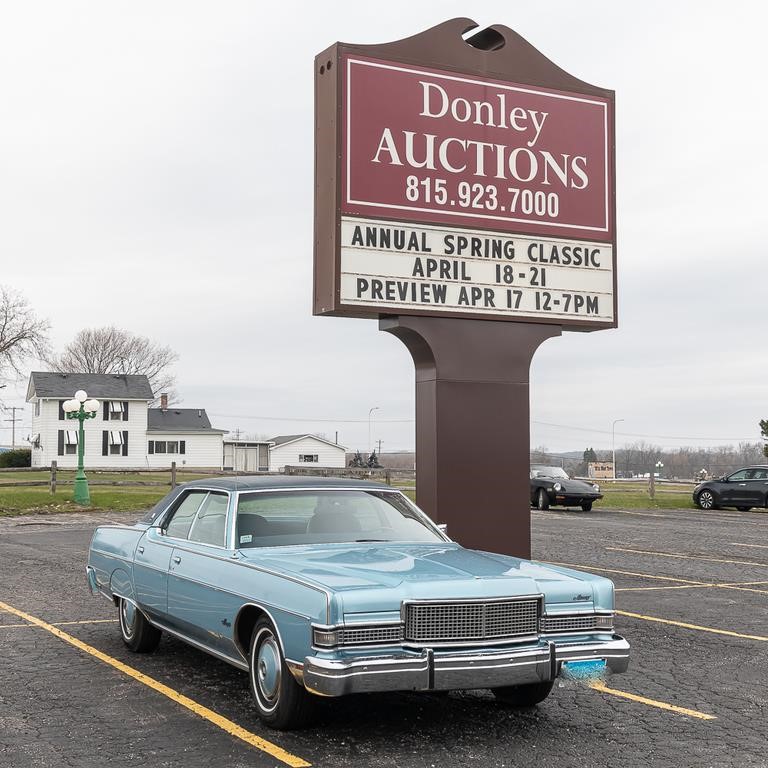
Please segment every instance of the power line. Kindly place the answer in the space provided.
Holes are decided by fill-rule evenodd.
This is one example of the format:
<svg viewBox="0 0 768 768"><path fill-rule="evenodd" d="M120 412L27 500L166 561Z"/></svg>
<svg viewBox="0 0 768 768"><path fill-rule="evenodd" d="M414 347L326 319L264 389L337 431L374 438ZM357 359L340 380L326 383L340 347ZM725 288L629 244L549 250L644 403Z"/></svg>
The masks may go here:
<svg viewBox="0 0 768 768"><path fill-rule="evenodd" d="M368 419L318 418L305 418L253 415L215 413L211 411L211 416L222 418L235 418L249 420L278 421L301 423L357 423L366 424ZM717 441L758 441L758 437L717 437L656 435L644 433L622 432L616 431L615 435L626 437L638 437L652 439ZM612 434L611 430L575 426L532 420L531 424L594 434ZM414 418L392 419L378 418L375 423L416 423Z"/></svg>
<svg viewBox="0 0 768 768"><path fill-rule="evenodd" d="M627 437L640 437L658 439L687 440L737 441L759 441L758 437L718 437L658 435L616 431L616 435ZM594 428L579 427L532 420L533 424L577 431L610 435L613 431Z"/></svg>

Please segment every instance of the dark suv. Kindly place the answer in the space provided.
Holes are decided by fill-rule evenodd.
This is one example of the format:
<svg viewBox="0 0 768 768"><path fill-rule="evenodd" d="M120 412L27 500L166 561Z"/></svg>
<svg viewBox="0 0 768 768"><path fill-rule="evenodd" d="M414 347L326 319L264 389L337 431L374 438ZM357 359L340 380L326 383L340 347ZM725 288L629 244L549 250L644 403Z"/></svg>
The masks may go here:
<svg viewBox="0 0 768 768"><path fill-rule="evenodd" d="M768 508L768 465L759 465L740 469L733 473L715 480L706 481L695 488L693 494L693 501L700 508L705 510L716 509L723 507L735 507L740 510L746 511L754 507Z"/></svg>

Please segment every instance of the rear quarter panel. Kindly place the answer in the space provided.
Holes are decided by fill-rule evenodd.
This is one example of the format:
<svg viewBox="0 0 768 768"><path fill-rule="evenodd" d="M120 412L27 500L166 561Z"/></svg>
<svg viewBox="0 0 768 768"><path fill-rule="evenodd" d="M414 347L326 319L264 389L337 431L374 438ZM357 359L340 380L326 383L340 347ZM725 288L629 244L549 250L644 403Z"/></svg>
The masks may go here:
<svg viewBox="0 0 768 768"><path fill-rule="evenodd" d="M89 550L88 563L94 570L95 578L99 588L104 594L110 597L117 595L134 599L133 574L133 562L135 550L138 542L145 530L145 526L102 526L96 529L92 538Z"/></svg>

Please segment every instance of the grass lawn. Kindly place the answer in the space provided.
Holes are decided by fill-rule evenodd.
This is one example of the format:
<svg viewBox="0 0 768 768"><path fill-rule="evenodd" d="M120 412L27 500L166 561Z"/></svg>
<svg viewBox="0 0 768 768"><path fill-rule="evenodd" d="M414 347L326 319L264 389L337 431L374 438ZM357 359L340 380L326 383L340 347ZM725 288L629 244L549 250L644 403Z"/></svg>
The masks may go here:
<svg viewBox="0 0 768 768"><path fill-rule="evenodd" d="M0 473L0 517L32 513L50 514L83 510L72 501L73 489L71 485L59 485L55 495L51 495L48 487L3 487L3 482L39 480L48 481L50 477L49 472L24 472L20 473ZM170 490L170 473L122 474L118 472L90 472L89 480L114 481L164 482L168 484L161 486L91 486L92 511L141 511L150 507ZM649 498L647 482L613 484L609 482L603 482L600 487L605 497L595 504L595 508L656 509L692 509L692 485L657 485L654 499ZM392 483L403 488L409 498L415 501L415 490L408 481ZM179 473L177 477L179 482L205 477L204 474ZM74 478L74 471L61 471L57 475L59 481L70 480Z"/></svg>

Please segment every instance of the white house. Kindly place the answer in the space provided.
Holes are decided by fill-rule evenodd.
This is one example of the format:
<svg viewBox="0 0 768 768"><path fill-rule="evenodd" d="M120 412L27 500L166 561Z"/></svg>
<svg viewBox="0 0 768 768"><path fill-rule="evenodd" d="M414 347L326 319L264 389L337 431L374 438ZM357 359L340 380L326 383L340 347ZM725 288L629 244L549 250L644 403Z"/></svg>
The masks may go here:
<svg viewBox="0 0 768 768"><path fill-rule="evenodd" d="M84 421L85 447L85 467L135 469L157 466L168 467L174 459L179 466L221 469L223 431L212 429L203 409L167 409L152 409L148 408L154 397L146 375L127 375L33 372L30 376L26 398L33 408L31 437L32 466L48 466L55 460L59 467L73 468L77 467L78 419L66 419L62 406L78 390L85 390L89 397L101 401L95 418Z"/></svg>
<svg viewBox="0 0 768 768"><path fill-rule="evenodd" d="M84 422L86 466L112 467L145 467L147 411L153 396L147 377L139 375L123 375L31 372L26 398L33 406L31 441L32 447L31 466L49 466L53 460L61 467L77 467L78 419L66 419L62 406L65 401L71 399L77 390L85 390L89 396L100 401L101 406L95 417Z"/></svg>
<svg viewBox="0 0 768 768"><path fill-rule="evenodd" d="M276 472L282 471L285 466L327 467L342 468L346 466L346 448L342 446L311 434L277 436L270 439L269 471Z"/></svg>
<svg viewBox="0 0 768 768"><path fill-rule="evenodd" d="M172 461L176 461L178 467L221 469L223 457L223 436L226 431L212 428L205 409L167 407L167 401L161 397L161 408L149 408L146 435L147 465L151 467L168 467Z"/></svg>

